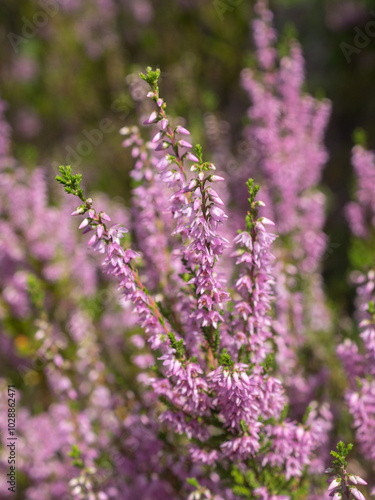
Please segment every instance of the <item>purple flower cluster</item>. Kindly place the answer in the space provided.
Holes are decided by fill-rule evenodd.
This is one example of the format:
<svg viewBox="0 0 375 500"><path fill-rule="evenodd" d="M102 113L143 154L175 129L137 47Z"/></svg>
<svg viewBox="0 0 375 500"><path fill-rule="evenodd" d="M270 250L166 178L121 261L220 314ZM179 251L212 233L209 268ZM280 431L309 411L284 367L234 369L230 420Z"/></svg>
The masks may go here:
<svg viewBox="0 0 375 500"><path fill-rule="evenodd" d="M234 189L249 176L260 176L266 206L262 212L275 222L275 230L279 236L273 250L275 257L273 268L276 317L268 329L274 333L277 346L277 361L282 379L288 391L294 411L298 414L316 397L316 390L328 376L324 368L314 377L305 374L298 355L318 332L330 329L330 320L321 275L321 261L326 248L326 237L323 231L325 220L325 196L317 189L327 157L323 139L330 112L330 103L326 100L319 101L304 92L304 61L300 45L295 41L290 41L288 54L280 58L276 49L277 34L272 24L273 16L266 0L258 0L255 9L257 14L253 24L257 67L247 68L242 71L242 84L252 102L247 114L251 122L245 129L241 148L244 152L236 177ZM261 341L263 349L268 345Z"/></svg>
<svg viewBox="0 0 375 500"><path fill-rule="evenodd" d="M131 146L136 163L132 176L144 184L135 190L134 206L140 225L139 249L145 249L145 256L121 245L121 239L127 230L118 226L106 227L110 219L105 213L96 211L90 198L86 199L80 187L80 176L72 176L70 169L61 167L62 177L58 178L67 191L80 197L83 202L72 214L86 216L80 226L84 233L93 232L88 245L104 255L103 263L105 271L115 277L125 300L131 302L153 351L158 368L153 375L147 373L148 364L138 364L143 372L138 379L167 407L158 409L160 425L175 435L189 439L187 448L198 480L203 472L198 466L209 465L215 469L221 463L227 471L236 463L244 464L250 459L265 469L280 471L287 481L294 478L297 482L314 458L314 452L327 429L318 418L312 417L307 425L286 418L287 399L280 381L271 374L272 355L271 310L274 280L272 274L273 256L270 248L276 236L267 232L265 225L274 223L263 217L258 217L258 208L265 204L255 200L259 187L249 182L250 204L245 229L233 241L240 246L233 254L240 273L234 282L235 295L233 300L220 275L219 261L228 242L218 231L227 217L223 209L224 202L211 184L224 179L211 171L216 169L211 162L203 162L201 146L196 146L194 154L187 151L193 146L180 136L190 135L187 129L180 126L173 127L165 111L166 105L160 96L157 84L158 73L149 68L146 76L142 76L152 88L148 95L158 108L144 121L147 125L160 122L161 126L150 143L144 144L137 129L124 129L125 146ZM156 200L155 186L159 186L159 193L164 193L163 183L171 192L168 205L160 200L151 208L141 200ZM150 242L156 238L164 255L155 259L157 267L152 265ZM146 288L135 268L138 255L145 282L152 284L153 292ZM171 237L161 236L174 219L177 223ZM219 479L206 484L214 494L222 484ZM259 492L267 491L267 481L258 477ZM185 161L192 162L189 175L185 169ZM171 282L179 289L171 290Z"/></svg>
<svg viewBox="0 0 375 500"><path fill-rule="evenodd" d="M339 442L329 474L328 491L323 491L321 474L328 463L332 420L342 409L336 399L332 411L326 400L331 387L326 387L327 370L320 363L326 352L319 339L321 329L330 341L329 319L323 290L320 263L326 244L324 225L325 197L317 188L327 156L322 141L331 106L303 93L304 63L300 46L292 41L288 55L278 58L277 37L266 0L257 0L253 25L258 69L243 71L243 84L253 102L248 114L252 122L245 130L245 153L235 179L257 173L262 180L267 205L257 199L259 186L249 179L245 223L239 217L243 195L231 199L230 183L189 139L190 133L182 119L172 120L159 90L160 71L149 68L142 78L150 89L141 107L143 124L152 129L151 140L142 138L147 132L137 127L123 127L120 131L133 159L131 209L125 211L98 194L94 199L84 197L80 174L73 174L70 166L61 167L57 180L81 202L77 208L50 190L42 168L29 172L10 158L10 130L3 118L4 104L0 103L0 362L5 368L0 377L0 411L6 413L6 376L19 377L30 389L30 403L20 398L17 419L18 467L23 479L21 495L34 500L65 498L106 500L140 498L145 500L180 499L236 500L242 498L269 500L365 499L358 486L367 484L357 462L353 462L353 475L345 459L351 447ZM364 268L352 275L357 286L356 313L360 344L346 338L337 348L348 379L345 395L360 452L368 460L375 462L375 272ZM358 180L355 200L346 210L356 238L372 238L375 202L372 191L375 168L374 154L357 145L352 154ZM87 21L107 30L120 4L112 0L97 0ZM82 217L79 228L88 238L89 253L83 250L65 214ZM148 0L127 5L137 17L153 13ZM231 155L223 143L216 149L220 164ZM68 16L82 6L60 1ZM102 48L90 42L86 49L96 58ZM219 142L214 118L210 117L211 137ZM6 423L0 422L2 448L6 446ZM138 102L145 85L132 83ZM0 455L0 473L5 474L7 466L4 452ZM108 15L96 21L95 13L105 7ZM1 483L0 496L7 498L9 493ZM112 39L109 32L103 46L110 47ZM306 365L312 360L318 367L312 371ZM314 358L310 360L305 348L312 348Z"/></svg>
<svg viewBox="0 0 375 500"><path fill-rule="evenodd" d="M366 238L369 233L369 227L374 226L375 220L375 196L373 191L373 187L375 180L375 153L366 149L360 145L356 145L352 151L352 162L354 167L357 185L355 200L348 204L346 208L346 212L353 234L362 238Z"/></svg>

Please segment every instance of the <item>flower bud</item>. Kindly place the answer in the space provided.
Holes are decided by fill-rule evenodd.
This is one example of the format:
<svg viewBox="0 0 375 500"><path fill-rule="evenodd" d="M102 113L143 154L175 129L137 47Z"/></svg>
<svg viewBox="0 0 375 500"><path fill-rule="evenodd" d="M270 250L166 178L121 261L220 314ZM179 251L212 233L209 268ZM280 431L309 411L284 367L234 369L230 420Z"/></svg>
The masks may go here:
<svg viewBox="0 0 375 500"><path fill-rule="evenodd" d="M190 143L184 140L179 140L177 143L178 146L185 148L190 148L193 146Z"/></svg>
<svg viewBox="0 0 375 500"><path fill-rule="evenodd" d="M190 152L188 154L187 152L186 159L187 159L191 161L199 163L199 159L195 155Z"/></svg>
<svg viewBox="0 0 375 500"><path fill-rule="evenodd" d="M177 126L175 130L175 131L177 134L186 135L190 135L190 132L185 128L181 126Z"/></svg>
<svg viewBox="0 0 375 500"><path fill-rule="evenodd" d="M91 219L87 218L83 220L79 226L79 229L83 229L87 226L89 225L90 221L90 220Z"/></svg>
<svg viewBox="0 0 375 500"><path fill-rule="evenodd" d="M158 118L158 113L155 111L153 111L150 115L148 119L144 121L144 124L150 124L156 122Z"/></svg>

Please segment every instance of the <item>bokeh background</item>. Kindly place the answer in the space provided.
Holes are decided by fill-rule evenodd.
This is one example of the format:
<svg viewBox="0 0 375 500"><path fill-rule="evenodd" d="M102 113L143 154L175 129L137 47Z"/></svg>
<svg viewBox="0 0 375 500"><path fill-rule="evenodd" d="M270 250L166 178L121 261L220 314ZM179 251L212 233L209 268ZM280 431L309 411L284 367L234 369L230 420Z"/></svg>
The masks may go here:
<svg viewBox="0 0 375 500"><path fill-rule="evenodd" d="M240 71L252 61L252 43L249 27L253 14L253 2L245 0L39 0L2 0L0 4L0 95L8 104L6 116L13 130L14 155L18 161L31 169L38 165L48 166L51 178L55 177L58 164L69 164L83 173L87 189L104 191L127 204L130 183L128 176L132 163L129 153L122 148L118 128L135 122L143 93L137 75L148 65L161 67L163 92L171 114L185 117L196 140L209 147L206 131L207 120L212 114L221 122L233 155L237 153L249 101L239 82ZM328 97L334 105L326 139L330 157L325 170L323 187L329 199L327 230L330 240L324 260L324 272L328 296L338 307L350 312L352 300L346 277L350 268L349 232L342 208L349 201L352 182L350 155L354 132L359 128L366 130L368 147L375 147L375 28L371 27L374 37L354 39L375 17L375 2L370 0L274 0L269 3L275 15L275 23L282 40L295 35L301 41L306 61L307 89L312 95ZM102 139L92 131L103 127ZM82 144L90 138L91 148Z"/></svg>

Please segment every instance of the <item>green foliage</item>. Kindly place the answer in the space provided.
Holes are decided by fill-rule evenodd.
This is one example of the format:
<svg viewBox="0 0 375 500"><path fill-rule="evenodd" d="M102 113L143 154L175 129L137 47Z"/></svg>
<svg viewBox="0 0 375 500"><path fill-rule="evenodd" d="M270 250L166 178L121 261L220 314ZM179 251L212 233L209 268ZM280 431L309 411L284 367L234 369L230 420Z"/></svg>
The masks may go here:
<svg viewBox="0 0 375 500"><path fill-rule="evenodd" d="M278 53L280 57L289 56L290 54L291 43L298 38L296 26L292 23L288 22L285 26L279 40L277 45Z"/></svg>
<svg viewBox="0 0 375 500"><path fill-rule="evenodd" d="M261 366L263 366L265 373L267 373L274 370L275 368L275 353L271 352L266 357L265 361L262 364L261 362Z"/></svg>
<svg viewBox="0 0 375 500"><path fill-rule="evenodd" d="M83 194L83 190L81 189L80 184L82 180L82 174L72 174L71 166L60 166L59 169L61 176L56 176L56 180L64 186L64 190L68 193L77 196L84 202L86 201Z"/></svg>
<svg viewBox="0 0 375 500"><path fill-rule="evenodd" d="M262 202L255 200L260 188L260 186L254 183L254 180L250 178L246 184L248 188L249 196L248 200L250 207L246 217L246 231L251 232L258 217L258 207L262 205Z"/></svg>
<svg viewBox="0 0 375 500"><path fill-rule="evenodd" d="M213 348L215 354L218 350L220 346L220 333L219 329L216 329L214 332L214 335Z"/></svg>
<svg viewBox="0 0 375 500"><path fill-rule="evenodd" d="M313 408L309 405L306 410L302 420L302 422L305 426L306 424L308 419L312 409Z"/></svg>
<svg viewBox="0 0 375 500"><path fill-rule="evenodd" d="M230 355L225 348L223 350L220 356L219 361L220 365L225 367L232 368L234 365L234 363Z"/></svg>
<svg viewBox="0 0 375 500"><path fill-rule="evenodd" d="M367 134L365 130L359 127L358 127L354 130L353 135L353 142L357 145L361 145L359 146L366 147L367 145Z"/></svg>
<svg viewBox="0 0 375 500"><path fill-rule="evenodd" d="M238 485L243 485L245 484L245 480L243 475L238 468L234 466L231 471L231 475L234 482Z"/></svg>
<svg viewBox="0 0 375 500"><path fill-rule="evenodd" d="M240 422L240 426L242 431L244 432L242 433L249 433L249 429L244 419L243 418Z"/></svg>
<svg viewBox="0 0 375 500"><path fill-rule="evenodd" d="M259 487L259 482L256 480L256 476L254 471L250 470L248 470L245 475L246 480L249 486L254 489L258 487Z"/></svg>
<svg viewBox="0 0 375 500"><path fill-rule="evenodd" d="M213 354L216 358L217 352L219 348L220 344L220 333L218 328L214 330L210 327L206 326L201 328L205 339L210 347L211 347Z"/></svg>
<svg viewBox="0 0 375 500"><path fill-rule="evenodd" d="M280 422L286 421L285 420L287 417L289 410L289 404L286 404L283 409L280 416Z"/></svg>
<svg viewBox="0 0 375 500"><path fill-rule="evenodd" d="M146 68L147 72L147 74L146 75L142 73L139 74L140 78L147 82L150 86L152 90L158 92L158 80L160 76L160 69L156 69L154 72L150 66Z"/></svg>
<svg viewBox="0 0 375 500"><path fill-rule="evenodd" d="M252 496L251 491L247 488L243 486L239 486L237 485L232 488L233 493L238 496L242 498L252 498Z"/></svg>
<svg viewBox="0 0 375 500"><path fill-rule="evenodd" d="M34 274L30 273L27 276L27 289L30 296L31 301L37 309L42 309L44 301L45 295L42 282Z"/></svg>
<svg viewBox="0 0 375 500"><path fill-rule="evenodd" d="M199 160L200 165L203 161L202 146L199 144L198 143L195 147L195 152Z"/></svg>
<svg viewBox="0 0 375 500"><path fill-rule="evenodd" d="M168 335L169 341L170 339L170 344L173 349L175 349L175 355L177 359L181 360L185 358L185 350L182 339L178 341L177 341L173 332L169 332Z"/></svg>
<svg viewBox="0 0 375 500"><path fill-rule="evenodd" d="M352 449L353 448L353 444L349 443L346 447L344 443L345 442L340 441L337 445L336 450L337 448L337 452L332 450L330 454L335 458L332 463L334 467L339 469L346 468L348 464L346 460L346 458L349 453Z"/></svg>
<svg viewBox="0 0 375 500"><path fill-rule="evenodd" d="M71 451L68 455L73 458L73 465L79 468L83 468L84 466L84 464L82 460L82 456L81 452L76 444L74 444Z"/></svg>
<svg viewBox="0 0 375 500"><path fill-rule="evenodd" d="M199 487L200 489L200 485L196 478L187 478L186 481L192 486L193 486L198 489Z"/></svg>
<svg viewBox="0 0 375 500"><path fill-rule="evenodd" d="M248 201L251 207L252 206L253 206L256 197L259 191L260 187L259 185L255 184L254 185L254 180L250 178L247 182L246 186L247 184L249 195Z"/></svg>
<svg viewBox="0 0 375 500"><path fill-rule="evenodd" d="M367 309L370 315L371 314L373 317L375 314L375 305L373 301L370 301L368 304L368 309Z"/></svg>
<svg viewBox="0 0 375 500"><path fill-rule="evenodd" d="M373 250L375 246L375 231L371 231L369 235L365 240L357 237L352 238L351 244L349 250L349 257L352 269L364 270L364 269L374 267L374 252Z"/></svg>

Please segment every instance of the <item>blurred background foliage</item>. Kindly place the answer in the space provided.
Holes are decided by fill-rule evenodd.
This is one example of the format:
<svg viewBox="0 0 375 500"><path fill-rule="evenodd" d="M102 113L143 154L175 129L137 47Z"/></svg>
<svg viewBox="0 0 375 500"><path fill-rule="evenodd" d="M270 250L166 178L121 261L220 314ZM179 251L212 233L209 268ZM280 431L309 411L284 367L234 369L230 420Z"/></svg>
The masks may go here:
<svg viewBox="0 0 375 500"><path fill-rule="evenodd" d="M249 0L20 0L2 0L0 4L0 95L8 104L6 115L13 129L14 154L18 161L32 168L37 165L48 166L51 179L55 176L58 164L71 164L74 169L83 172L88 190L101 190L127 203L130 183L128 175L132 162L129 153L122 148L118 128L135 122L144 92L137 76L148 64L162 69L162 93L173 115L185 117L195 139L207 145L203 116L211 112L228 125L229 143L235 156L249 103L239 83L240 70L252 63L253 47L249 27L253 14L253 2ZM362 43L362 48L355 47L356 30L364 30L368 22L375 20L375 0L274 0L270 2L275 16L275 24L282 38L295 34L303 46L307 69L306 88L312 95L328 97L334 105L326 139L330 157L324 175L323 188L329 198L327 230L330 240L324 261L326 284L330 299L348 312L352 306L346 277L351 266L360 260L364 250L349 244L349 231L342 209L350 198L352 179L350 156L354 131L359 127L367 130L367 146L375 149L375 35ZM343 42L355 48L349 62L343 51ZM102 138L93 131L101 129Z"/></svg>

